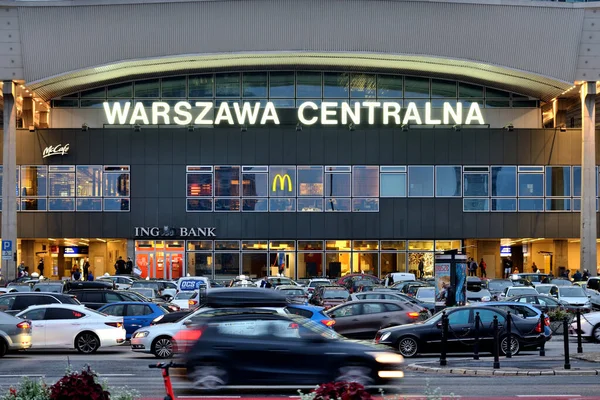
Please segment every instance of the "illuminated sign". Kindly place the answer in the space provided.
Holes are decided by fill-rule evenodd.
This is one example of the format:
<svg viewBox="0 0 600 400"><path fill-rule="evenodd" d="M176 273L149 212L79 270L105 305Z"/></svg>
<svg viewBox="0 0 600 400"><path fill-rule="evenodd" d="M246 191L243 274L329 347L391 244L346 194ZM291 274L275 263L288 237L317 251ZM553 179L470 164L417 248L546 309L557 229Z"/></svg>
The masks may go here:
<svg viewBox="0 0 600 400"><path fill-rule="evenodd" d="M216 237L215 231L216 227L193 227L189 228L185 227L175 228L167 226L163 226L162 228L156 227L135 227L135 237Z"/></svg>
<svg viewBox="0 0 600 400"><path fill-rule="evenodd" d="M287 182L287 191L289 192L293 192L292 181L289 175L290 174L280 175L282 174L277 174L273 179L272 186L272 190L273 192L277 192L277 183L279 183L279 190L283 191L285 187L285 183Z"/></svg>
<svg viewBox="0 0 600 400"><path fill-rule="evenodd" d="M455 104L448 102L443 103L443 107L434 109L431 102L426 102L424 109L418 109L416 102L409 102L405 108L398 102L385 101L341 102L323 102L319 105L311 101L306 101L298 105L297 118L299 123L309 126L318 123L325 125L351 124L358 125L364 124L371 125L377 124L390 125L458 125L485 124L479 104L475 102L467 103L459 102ZM280 124L279 116L273 102L266 102L263 107L260 102L246 102L229 104L223 101L217 108L212 102L198 102L180 101L173 106L166 102L153 102L149 108L141 102L104 102L103 106L107 122L111 125L146 125L173 124L183 126L194 125L198 126L229 125L255 125Z"/></svg>
<svg viewBox="0 0 600 400"><path fill-rule="evenodd" d="M66 144L63 146L62 144L58 144L58 145L46 147L43 151L43 158L50 157L50 156L59 155L63 156L68 153L69 148L70 144Z"/></svg>

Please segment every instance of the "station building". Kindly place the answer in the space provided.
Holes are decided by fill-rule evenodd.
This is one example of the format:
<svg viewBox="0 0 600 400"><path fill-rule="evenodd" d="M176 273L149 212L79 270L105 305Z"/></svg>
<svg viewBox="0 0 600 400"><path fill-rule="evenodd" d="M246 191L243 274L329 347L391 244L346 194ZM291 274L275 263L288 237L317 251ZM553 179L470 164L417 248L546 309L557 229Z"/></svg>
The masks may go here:
<svg viewBox="0 0 600 400"><path fill-rule="evenodd" d="M599 191L595 107L596 80L600 79L600 4L515 0L490 3L486 1L297 0L135 1L0 1L0 78L3 82L2 239L14 243L2 263L3 274L10 279L22 261L32 273L43 258L46 276L60 280L88 257L95 274L113 273L116 259L131 257L143 276L173 279L185 275L207 275L221 281L243 273L252 277L282 274L296 279L364 272L380 276L396 271L415 272L423 259L426 275L432 275L434 253L455 249L488 263L487 277L501 277L501 257L510 256L518 270L529 273L534 262L544 273L587 268L596 274L598 195Z"/></svg>

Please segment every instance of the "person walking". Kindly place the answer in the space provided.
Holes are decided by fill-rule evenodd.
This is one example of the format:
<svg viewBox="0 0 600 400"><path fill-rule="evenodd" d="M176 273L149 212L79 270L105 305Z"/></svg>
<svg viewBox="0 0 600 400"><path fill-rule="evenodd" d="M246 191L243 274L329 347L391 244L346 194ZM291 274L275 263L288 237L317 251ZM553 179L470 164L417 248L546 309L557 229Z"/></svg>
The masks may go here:
<svg viewBox="0 0 600 400"><path fill-rule="evenodd" d="M582 280L585 281L587 281L589 279L590 275L589 271L586 269L584 269L582 276Z"/></svg>
<svg viewBox="0 0 600 400"><path fill-rule="evenodd" d="M37 268L41 277L42 276L44 275L44 260L42 259L40 259L39 263L37 267Z"/></svg>
<svg viewBox="0 0 600 400"><path fill-rule="evenodd" d="M121 275L125 273L126 266L125 262L122 258L120 255L116 263L115 264L116 275Z"/></svg>
<svg viewBox="0 0 600 400"><path fill-rule="evenodd" d="M83 267L83 276L87 278L90 267L90 265L89 258L86 258Z"/></svg>
<svg viewBox="0 0 600 400"><path fill-rule="evenodd" d="M424 263L423 258L421 258L418 265L419 279L425 278L424 277Z"/></svg>
<svg viewBox="0 0 600 400"><path fill-rule="evenodd" d="M81 280L81 274L79 270L79 268L75 268L73 273L72 276L72 280L77 281Z"/></svg>
<svg viewBox="0 0 600 400"><path fill-rule="evenodd" d="M478 265L474 258L471 258L470 270L471 274L470 276L472 276L476 277L477 276L477 272Z"/></svg>
<svg viewBox="0 0 600 400"><path fill-rule="evenodd" d="M134 274L133 273L133 263L131 257L128 257L127 260L125 270L125 274L130 275Z"/></svg>
<svg viewBox="0 0 600 400"><path fill-rule="evenodd" d="M93 273L91 269L88 269L88 274L86 276L86 280L89 281L94 281L94 277Z"/></svg>
<svg viewBox="0 0 600 400"><path fill-rule="evenodd" d="M482 257L479 264L480 272L481 270L480 274L481 278L487 278L486 270L487 266L483 258Z"/></svg>

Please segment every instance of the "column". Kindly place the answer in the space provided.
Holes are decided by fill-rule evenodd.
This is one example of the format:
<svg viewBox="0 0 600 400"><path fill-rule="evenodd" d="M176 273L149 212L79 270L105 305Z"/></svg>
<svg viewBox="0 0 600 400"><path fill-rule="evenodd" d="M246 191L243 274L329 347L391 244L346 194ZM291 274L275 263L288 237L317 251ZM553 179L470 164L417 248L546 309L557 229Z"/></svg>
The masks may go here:
<svg viewBox="0 0 600 400"><path fill-rule="evenodd" d="M567 102L563 99L555 99L552 104L553 112L553 128L567 127Z"/></svg>
<svg viewBox="0 0 600 400"><path fill-rule="evenodd" d="M32 97L24 97L22 103L22 111L23 127L28 130L29 128L35 126L34 116L35 114L35 103Z"/></svg>
<svg viewBox="0 0 600 400"><path fill-rule="evenodd" d="M596 147L595 142L595 114L596 82L584 82L581 87L582 125L582 158L581 199L580 232L581 245L580 252L580 269L587 269L594 277L597 273L597 260L596 239L597 235L596 190L596 172L595 167L596 163L595 158Z"/></svg>
<svg viewBox="0 0 600 400"><path fill-rule="evenodd" d="M554 258L553 263L555 271L559 271L559 267L565 267L565 269L570 269L568 262L568 240L554 240Z"/></svg>
<svg viewBox="0 0 600 400"><path fill-rule="evenodd" d="M16 116L15 93L16 88L14 82L10 81L3 81L3 88L4 105L3 138L3 172L2 195L2 209L1 224L2 228L1 235L3 240L8 240L12 241L12 245L13 255L17 250L17 223L16 200ZM13 257L9 260L2 260L2 276L7 282L16 278L16 264Z"/></svg>

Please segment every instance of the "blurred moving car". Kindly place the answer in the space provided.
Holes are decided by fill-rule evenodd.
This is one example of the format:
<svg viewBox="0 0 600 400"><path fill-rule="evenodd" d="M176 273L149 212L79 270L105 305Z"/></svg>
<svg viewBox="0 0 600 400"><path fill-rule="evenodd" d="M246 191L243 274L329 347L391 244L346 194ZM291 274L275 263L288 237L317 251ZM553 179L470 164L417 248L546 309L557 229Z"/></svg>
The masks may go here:
<svg viewBox="0 0 600 400"><path fill-rule="evenodd" d="M158 304L137 302L121 302L123 303L108 304L100 308L98 311L104 314L117 317L122 317L123 322L126 332L126 338L130 339L132 334L137 330L143 327L149 326L156 317L169 313L169 311Z"/></svg>
<svg viewBox="0 0 600 400"><path fill-rule="evenodd" d="M335 320L330 317L324 313L324 308L316 306L293 304L294 305L289 305L284 309L290 314L298 315L311 320L315 322L319 323L327 327L332 328L335 324Z"/></svg>
<svg viewBox="0 0 600 400"><path fill-rule="evenodd" d="M192 310L173 311L167 314L161 315L153 319L150 325L154 325L166 323L171 323L176 322L181 319L193 313L196 309Z"/></svg>
<svg viewBox="0 0 600 400"><path fill-rule="evenodd" d="M18 292L28 292L32 291L32 287L35 282L33 283L29 283L22 282L18 283L8 283L6 287L8 289L12 289Z"/></svg>
<svg viewBox="0 0 600 400"><path fill-rule="evenodd" d="M66 294L31 292L18 292L16 293L12 293L0 295L0 310L8 314L14 315L27 308L35 305L58 304L64 304L79 305L81 304L74 296Z"/></svg>
<svg viewBox="0 0 600 400"><path fill-rule="evenodd" d="M177 286L174 282L159 280L137 280L131 285L130 290L136 290L139 288L148 288L152 289L156 292L157 296L162 296L165 300L169 300L167 296L174 297L177 292Z"/></svg>
<svg viewBox="0 0 600 400"><path fill-rule="evenodd" d="M499 297L499 300L503 300L508 299L515 296L524 295L538 295L539 293L532 287L512 286L510 287L506 287Z"/></svg>
<svg viewBox="0 0 600 400"><path fill-rule="evenodd" d="M199 306L200 302L200 293L197 291L181 291L176 294L175 298L170 302L176 305L182 310L186 310L193 309Z"/></svg>
<svg viewBox="0 0 600 400"><path fill-rule="evenodd" d="M509 345L508 338L504 330L506 323L506 311L478 305L476 306L449 308L445 309L449 323L449 334L447 351L451 353L472 352L475 339L475 313L479 312L481 324L478 334L480 341L480 352L491 352L493 348L493 334L492 323L495 315L498 319L500 328L500 351L505 355ZM442 331L441 312L423 322L395 327L380 330L376 335L375 342L385 344L398 350L404 357L413 357L420 353L436 353L440 351L440 347ZM510 343L512 354L517 355L523 348L538 348L546 339L543 328L539 320L535 321L514 316L512 319L513 329Z"/></svg>
<svg viewBox="0 0 600 400"><path fill-rule="evenodd" d="M25 321L21 319L3 312L0 312L0 358L10 351L24 350L30 348L32 344L31 337L31 325L29 321Z"/></svg>
<svg viewBox="0 0 600 400"><path fill-rule="evenodd" d="M570 286L559 286L558 291L557 299L565 302L569 304L570 308L582 311L583 312L587 312L591 311L592 307L591 302L583 288L575 285Z"/></svg>
<svg viewBox="0 0 600 400"><path fill-rule="evenodd" d="M276 287L276 291L277 290L284 294L290 303L301 304L306 304L308 301L308 297L307 293L304 288L297 286L280 285Z"/></svg>
<svg viewBox="0 0 600 400"><path fill-rule="evenodd" d="M391 300L360 300L358 301L350 301L327 310L325 314L335 320L334 330L345 337L356 339L373 339L378 331L383 328L412 323L421 319L422 314L410 306L405 303ZM428 318L429 314L423 314Z"/></svg>
<svg viewBox="0 0 600 400"><path fill-rule="evenodd" d="M507 279L493 279L488 281L487 288L490 292L492 296L492 300L498 300L505 289L509 287L514 286L512 281Z"/></svg>
<svg viewBox="0 0 600 400"><path fill-rule="evenodd" d="M342 303L346 301L350 294L348 290L343 287L337 286L318 286L310 300L311 304L323 307L327 309Z"/></svg>
<svg viewBox="0 0 600 400"><path fill-rule="evenodd" d="M592 312L581 316L581 336L587 340L591 340L597 343L600 343L600 312ZM570 324L569 331L570 336L577 336L577 322L575 321Z"/></svg>
<svg viewBox="0 0 600 400"><path fill-rule="evenodd" d="M403 286L400 290L403 293L407 294L408 296L415 297L415 296L417 292L420 288L435 288L429 284L424 282L420 282L409 283Z"/></svg>
<svg viewBox="0 0 600 400"><path fill-rule="evenodd" d="M399 355L372 345L348 341L341 338L333 331L304 318L292 315L233 313L222 313L214 316L202 315L195 321L198 325L185 332L185 338L192 343L188 351L181 356L186 366L184 373L197 390L215 390L225 386L248 385L314 385L324 382L334 381L357 382L367 386L378 385L403 377L403 372L399 369L404 359Z"/></svg>
<svg viewBox="0 0 600 400"><path fill-rule="evenodd" d="M53 305L33 306L16 315L22 319L32 322L32 349L50 348L61 349L76 349L81 353L88 354L96 352L100 347L108 347L122 345L126 339L126 332L123 326L123 318L108 316L80 305L54 304Z"/></svg>
<svg viewBox="0 0 600 400"><path fill-rule="evenodd" d="M414 297L418 300L423 302L434 303L435 301L435 287L434 287L428 286L430 287L419 287L416 292Z"/></svg>
<svg viewBox="0 0 600 400"><path fill-rule="evenodd" d="M126 295L125 292L118 292L113 290L97 289L78 289L69 291L68 294L76 297L79 302L89 308L96 310L100 308L106 304L130 301L131 298Z"/></svg>
<svg viewBox="0 0 600 400"><path fill-rule="evenodd" d="M136 290L117 290L116 292L127 299L124 301L152 302L161 305L167 309L172 312L179 311L180 307L176 304L168 302L163 299L159 298L151 298L144 296L141 292L145 291L146 289L140 288ZM152 289L148 289L153 293L154 293Z"/></svg>

